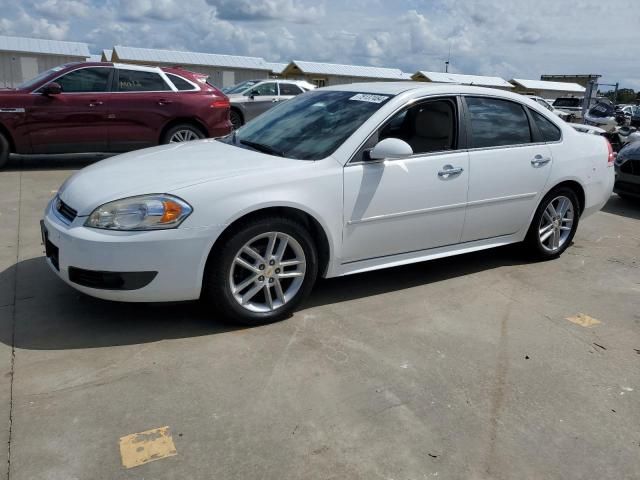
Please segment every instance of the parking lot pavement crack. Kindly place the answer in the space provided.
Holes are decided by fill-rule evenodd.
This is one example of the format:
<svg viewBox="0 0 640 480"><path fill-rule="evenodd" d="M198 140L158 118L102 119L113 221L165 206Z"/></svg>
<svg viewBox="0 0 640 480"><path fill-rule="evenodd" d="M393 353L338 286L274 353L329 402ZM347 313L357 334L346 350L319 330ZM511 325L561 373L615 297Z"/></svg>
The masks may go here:
<svg viewBox="0 0 640 480"><path fill-rule="evenodd" d="M18 278L18 264L20 256L20 235L21 219L22 197L22 171L19 172L18 179L18 219L16 233L16 248L15 261L13 269L14 278L13 287L13 295L11 304L12 308L11 331L11 349L9 399L8 437L7 446L7 468L6 479L10 480L11 476L11 454L13 423L13 392L15 372L15 343L16 321L16 306Z"/></svg>

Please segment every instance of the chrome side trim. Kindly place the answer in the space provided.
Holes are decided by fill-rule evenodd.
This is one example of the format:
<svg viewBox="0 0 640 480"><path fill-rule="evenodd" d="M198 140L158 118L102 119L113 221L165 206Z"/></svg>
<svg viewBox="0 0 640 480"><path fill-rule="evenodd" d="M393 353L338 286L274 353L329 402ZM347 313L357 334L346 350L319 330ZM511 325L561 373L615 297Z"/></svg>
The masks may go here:
<svg viewBox="0 0 640 480"><path fill-rule="evenodd" d="M25 108L0 108L0 113L25 113Z"/></svg>
<svg viewBox="0 0 640 480"><path fill-rule="evenodd" d="M358 220L349 220L346 225L354 225L358 224L391 219L402 217L417 215L439 211L462 208L466 207L466 203L458 203L449 205L433 207L396 213L386 214L363 218Z"/></svg>
<svg viewBox="0 0 640 480"><path fill-rule="evenodd" d="M360 219L347 221L347 225L355 225L365 223L392 219L409 216L420 215L428 213L443 211L453 209L463 208L469 206L476 206L514 200L530 198L537 196L537 192L530 193L520 194L473 201L465 203L461 203L434 207L393 213L373 216Z"/></svg>

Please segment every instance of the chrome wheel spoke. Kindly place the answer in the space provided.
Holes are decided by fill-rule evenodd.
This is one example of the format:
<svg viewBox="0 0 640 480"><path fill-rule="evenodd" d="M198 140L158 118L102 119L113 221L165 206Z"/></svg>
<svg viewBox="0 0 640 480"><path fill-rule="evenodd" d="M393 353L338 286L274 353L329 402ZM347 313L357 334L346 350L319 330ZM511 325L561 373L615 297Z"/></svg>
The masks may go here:
<svg viewBox="0 0 640 480"><path fill-rule="evenodd" d="M538 229L540 243L544 249L550 252L555 252L564 246L570 237L573 228L574 212L574 206L570 198L563 196L559 196L550 201L543 212Z"/></svg>
<svg viewBox="0 0 640 480"><path fill-rule="evenodd" d="M254 274L254 275L247 277L248 278L237 285L236 285L232 293L239 293L251 284L255 282L258 278L258 274Z"/></svg>
<svg viewBox="0 0 640 480"><path fill-rule="evenodd" d="M280 264L281 267L286 267L298 265L302 264L304 262L301 260L284 260L286 261L281 261Z"/></svg>
<svg viewBox="0 0 640 480"><path fill-rule="evenodd" d="M259 268L253 265L252 265L242 258L240 257L236 257L235 259L235 263L252 272L256 273L260 273L260 272Z"/></svg>
<svg viewBox="0 0 640 480"><path fill-rule="evenodd" d="M304 272L294 271L290 272L285 272L278 274L278 278L282 279L287 278L291 278L302 277L304 274Z"/></svg>
<svg viewBox="0 0 640 480"><path fill-rule="evenodd" d="M554 229L551 229L549 230L540 236L540 239L541 243L547 242L545 241L554 234Z"/></svg>
<svg viewBox="0 0 640 480"><path fill-rule="evenodd" d="M273 304L273 299L271 293L270 287L269 286L265 284L264 287L264 293L267 305L268 305L270 310L273 310L274 305Z"/></svg>
<svg viewBox="0 0 640 480"><path fill-rule="evenodd" d="M256 261L261 263L265 263L265 259L259 253L249 246L244 246L241 251L255 259Z"/></svg>
<svg viewBox="0 0 640 480"><path fill-rule="evenodd" d="M241 304L244 305L252 299L263 287L260 283L256 283L252 288L247 291L241 298Z"/></svg>
<svg viewBox="0 0 640 480"><path fill-rule="evenodd" d="M275 259L279 262L282 267L283 265L282 259L283 257L288 244L288 238L284 236L281 236L277 251L276 251L275 255Z"/></svg>
<svg viewBox="0 0 640 480"><path fill-rule="evenodd" d="M279 303L284 304L286 300L285 299L285 295L280 282L279 278L276 278L274 283L276 295L276 298L281 302Z"/></svg>
<svg viewBox="0 0 640 480"><path fill-rule="evenodd" d="M269 260L273 255L273 251L277 237L277 233L272 233L269 237L264 257Z"/></svg>

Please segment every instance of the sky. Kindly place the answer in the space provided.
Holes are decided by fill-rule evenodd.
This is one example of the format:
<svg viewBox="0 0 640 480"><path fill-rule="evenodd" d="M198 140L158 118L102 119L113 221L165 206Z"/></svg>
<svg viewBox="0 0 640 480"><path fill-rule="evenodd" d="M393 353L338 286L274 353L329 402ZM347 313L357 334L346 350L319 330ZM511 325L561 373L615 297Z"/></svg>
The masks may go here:
<svg viewBox="0 0 640 480"><path fill-rule="evenodd" d="M640 62L636 53L640 40L640 6L637 0L431 0L51 0L0 0L0 34L88 42L92 53L117 45L257 56L273 62L300 60L393 67L412 73L421 70L442 71L450 51L450 72L518 78L539 79L541 74L602 74L601 84L620 82L621 86L640 90Z"/></svg>

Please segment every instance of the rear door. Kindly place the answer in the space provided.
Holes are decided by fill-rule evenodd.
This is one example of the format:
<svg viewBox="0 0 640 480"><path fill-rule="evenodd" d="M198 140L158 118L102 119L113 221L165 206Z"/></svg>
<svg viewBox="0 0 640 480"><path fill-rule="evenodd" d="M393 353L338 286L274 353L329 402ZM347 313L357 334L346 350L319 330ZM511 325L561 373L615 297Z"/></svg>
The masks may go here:
<svg viewBox="0 0 640 480"><path fill-rule="evenodd" d="M462 241L465 242L512 234L521 230L528 222L539 201L548 179L553 162L550 148L540 138L536 127L526 108L519 103L499 98L466 96L467 130L470 136L469 163L470 170L468 199Z"/></svg>
<svg viewBox="0 0 640 480"><path fill-rule="evenodd" d="M62 86L62 93L55 95L44 95L40 93L41 89L33 93L32 105L26 109L26 126L34 153L59 153L106 152L108 145L108 107L109 91L113 68L105 66L80 68L67 73L53 80Z"/></svg>
<svg viewBox="0 0 640 480"><path fill-rule="evenodd" d="M243 94L250 98L244 103L245 115L245 121L248 121L263 113L269 109L279 101L278 96L278 89L277 82L264 82L252 88Z"/></svg>
<svg viewBox="0 0 640 480"><path fill-rule="evenodd" d="M162 129L176 114L179 109L179 94L166 81L163 75L154 70L118 68L115 75L114 90L110 101L109 116L110 120L109 133L109 150L115 152L120 152L153 146L159 143Z"/></svg>

